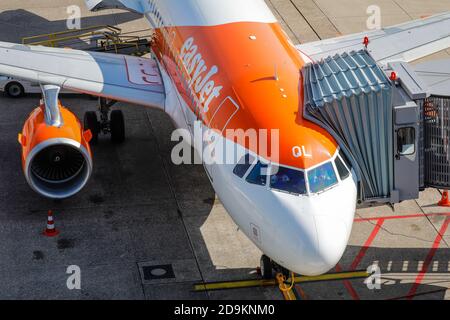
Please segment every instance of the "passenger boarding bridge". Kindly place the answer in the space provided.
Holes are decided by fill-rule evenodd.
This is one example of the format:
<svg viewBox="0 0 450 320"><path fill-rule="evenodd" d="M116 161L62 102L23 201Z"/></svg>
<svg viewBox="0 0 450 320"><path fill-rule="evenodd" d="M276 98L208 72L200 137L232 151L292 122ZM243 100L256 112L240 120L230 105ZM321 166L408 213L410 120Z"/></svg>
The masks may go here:
<svg viewBox="0 0 450 320"><path fill-rule="evenodd" d="M378 203L396 203L410 199L417 199L420 191L427 187L450 189L450 60L433 61L414 66L403 62L391 62L383 70L365 49L337 55L307 65L301 70L305 88L304 116L324 128L335 137L358 177L360 206Z"/></svg>

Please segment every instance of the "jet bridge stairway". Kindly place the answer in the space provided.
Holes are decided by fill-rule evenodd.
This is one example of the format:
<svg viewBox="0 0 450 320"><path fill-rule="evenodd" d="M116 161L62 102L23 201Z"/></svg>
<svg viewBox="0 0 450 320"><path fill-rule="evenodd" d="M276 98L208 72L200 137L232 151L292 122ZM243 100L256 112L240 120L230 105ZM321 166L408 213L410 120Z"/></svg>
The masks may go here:
<svg viewBox="0 0 450 320"><path fill-rule="evenodd" d="M415 66L401 62L392 62L382 69L366 50L339 54L305 66L302 71L304 90L303 116L324 128L332 134L351 162L359 184L359 205L368 205L376 203L397 203L405 200L418 198L419 191L427 187L450 189L450 60L436 61Z"/></svg>
<svg viewBox="0 0 450 320"><path fill-rule="evenodd" d="M120 28L109 25L99 25L78 29L66 30L54 33L37 35L23 38L22 43L28 45L39 45L51 47L68 47L87 51L106 52L120 54L140 56L149 53L154 34L149 30L143 30L124 33Z"/></svg>

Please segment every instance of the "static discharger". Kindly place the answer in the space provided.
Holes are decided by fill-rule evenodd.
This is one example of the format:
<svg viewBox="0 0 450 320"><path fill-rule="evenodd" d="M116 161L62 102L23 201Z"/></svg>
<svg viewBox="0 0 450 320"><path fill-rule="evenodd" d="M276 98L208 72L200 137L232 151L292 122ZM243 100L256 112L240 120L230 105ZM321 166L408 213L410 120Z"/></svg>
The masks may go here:
<svg viewBox="0 0 450 320"><path fill-rule="evenodd" d="M55 227L53 216L53 213L50 209L48 212L47 222L47 226L43 234L48 237L53 237L58 235L59 233L59 232Z"/></svg>

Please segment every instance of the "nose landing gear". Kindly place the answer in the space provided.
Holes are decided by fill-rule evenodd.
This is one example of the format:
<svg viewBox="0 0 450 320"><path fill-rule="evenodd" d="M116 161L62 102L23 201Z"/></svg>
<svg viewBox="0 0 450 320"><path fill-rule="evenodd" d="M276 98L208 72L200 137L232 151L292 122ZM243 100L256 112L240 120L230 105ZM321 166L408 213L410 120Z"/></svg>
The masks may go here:
<svg viewBox="0 0 450 320"><path fill-rule="evenodd" d="M118 144L124 142L125 138L125 125L124 118L123 114L121 110L116 110L110 111L110 108L117 102L113 100L109 101L105 98L99 98L99 111L100 119L98 119L97 112L90 111L85 113L84 118L84 129L91 129L92 137L91 144L96 144L98 141L98 135L101 133L106 134L110 133L111 141Z"/></svg>
<svg viewBox="0 0 450 320"><path fill-rule="evenodd" d="M275 262L271 260L268 256L262 254L260 261L260 274L264 280L271 280L275 279L278 284L279 288L283 295L286 300L296 300L297 298L294 290L292 290L294 286L295 281L295 277L294 273L279 265ZM290 282L288 285L285 281L290 278ZM273 276L275 272L275 277Z"/></svg>
<svg viewBox="0 0 450 320"><path fill-rule="evenodd" d="M262 254L260 261L260 271L262 278L267 280L275 278L274 277L274 273L276 274L280 273L281 274L287 278L290 277L291 272L285 268L279 265L268 257L269 256L263 255Z"/></svg>

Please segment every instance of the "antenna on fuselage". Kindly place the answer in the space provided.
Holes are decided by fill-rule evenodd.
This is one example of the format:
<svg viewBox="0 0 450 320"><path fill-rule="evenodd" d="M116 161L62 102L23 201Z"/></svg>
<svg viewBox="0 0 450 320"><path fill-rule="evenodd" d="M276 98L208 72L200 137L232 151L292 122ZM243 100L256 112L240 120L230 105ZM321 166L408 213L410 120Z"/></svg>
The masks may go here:
<svg viewBox="0 0 450 320"><path fill-rule="evenodd" d="M275 81L279 81L279 79L277 69L277 65L275 62L274 69L274 79Z"/></svg>

